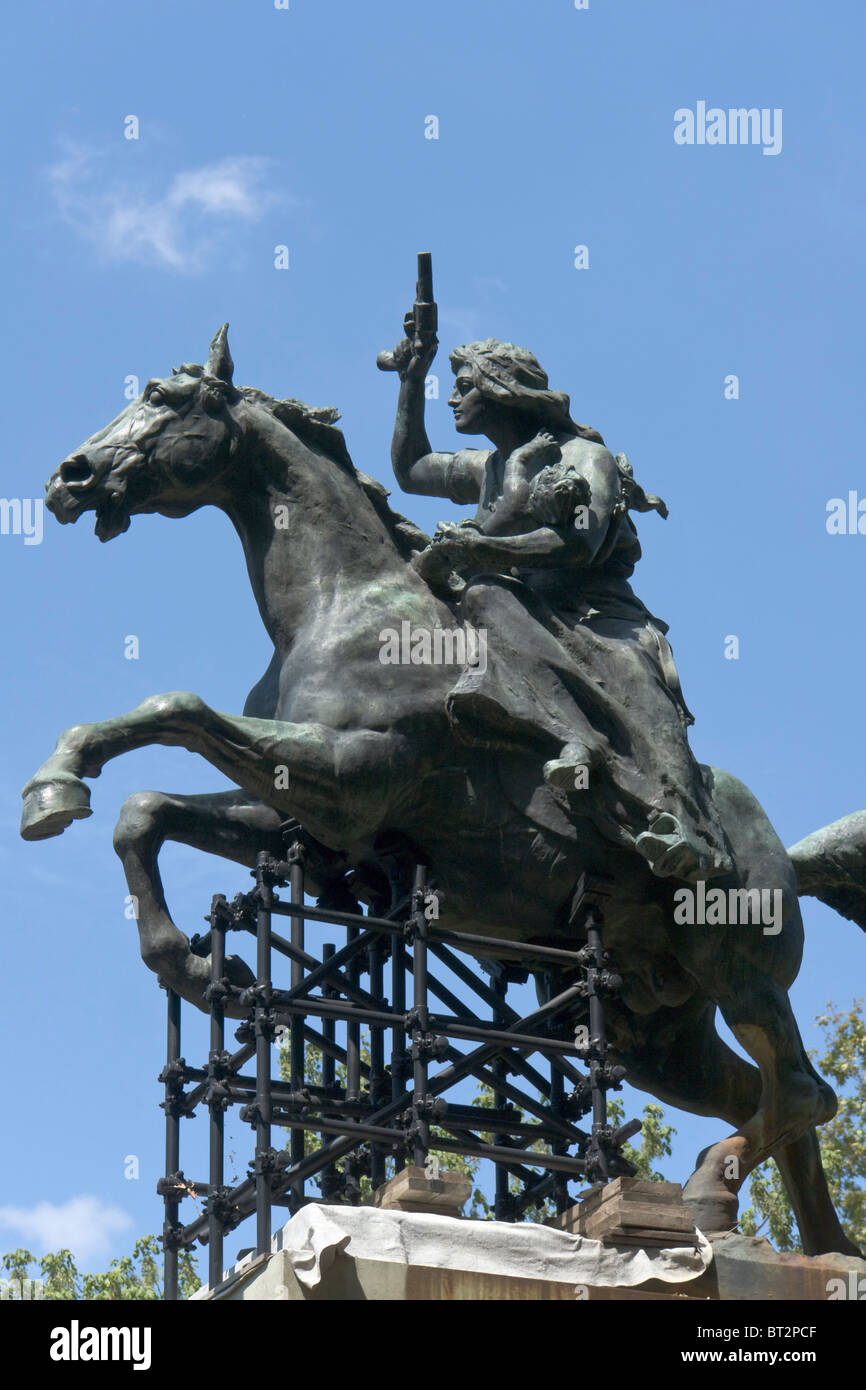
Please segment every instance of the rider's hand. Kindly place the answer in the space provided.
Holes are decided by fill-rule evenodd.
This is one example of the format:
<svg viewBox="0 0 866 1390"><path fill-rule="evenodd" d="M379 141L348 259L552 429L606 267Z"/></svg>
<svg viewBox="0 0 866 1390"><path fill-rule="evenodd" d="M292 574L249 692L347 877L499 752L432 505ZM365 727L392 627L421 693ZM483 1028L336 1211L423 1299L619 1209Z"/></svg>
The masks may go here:
<svg viewBox="0 0 866 1390"><path fill-rule="evenodd" d="M425 581L434 585L444 583L451 571L451 559L444 549L431 544L413 558L413 566Z"/></svg>
<svg viewBox="0 0 866 1390"><path fill-rule="evenodd" d="M437 352L438 340L433 333L415 337L415 327L414 310L409 310L404 319L404 329L405 335L396 346L393 353L394 364L401 381L408 380L423 383Z"/></svg>
<svg viewBox="0 0 866 1390"><path fill-rule="evenodd" d="M447 522L439 523L430 543L442 549L451 548L465 538L465 531L461 529L464 523Z"/></svg>

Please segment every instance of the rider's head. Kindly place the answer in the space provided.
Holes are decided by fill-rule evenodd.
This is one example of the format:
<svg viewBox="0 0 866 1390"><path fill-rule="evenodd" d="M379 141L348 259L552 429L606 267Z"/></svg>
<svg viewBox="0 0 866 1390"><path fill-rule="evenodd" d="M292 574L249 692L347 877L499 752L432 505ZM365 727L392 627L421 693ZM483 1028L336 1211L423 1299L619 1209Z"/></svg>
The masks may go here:
<svg viewBox="0 0 866 1390"><path fill-rule="evenodd" d="M456 377L454 390L449 400L455 414L455 427L459 432L474 434L487 433L491 419L501 420L504 413L509 413L531 433L543 429L553 432L584 432L570 419L569 398L565 393L549 390L547 375L533 354L511 343L488 339L456 347L449 357Z"/></svg>
<svg viewBox="0 0 866 1390"><path fill-rule="evenodd" d="M550 391L546 372L532 352L513 343L504 343L495 338L485 338L483 342L465 343L449 354L456 385L447 401L455 413L455 428L462 434L490 434L505 416L510 416L515 427L529 438L540 430L548 430L552 434L574 434L603 443L602 436L588 425L577 425L570 415L569 398L564 391Z"/></svg>

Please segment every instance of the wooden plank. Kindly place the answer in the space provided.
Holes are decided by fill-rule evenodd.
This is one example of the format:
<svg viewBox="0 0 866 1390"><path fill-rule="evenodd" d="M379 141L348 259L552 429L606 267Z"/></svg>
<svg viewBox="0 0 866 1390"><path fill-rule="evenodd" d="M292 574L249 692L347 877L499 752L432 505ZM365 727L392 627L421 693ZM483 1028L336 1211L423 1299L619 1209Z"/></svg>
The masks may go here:
<svg viewBox="0 0 866 1390"><path fill-rule="evenodd" d="M408 1165L374 1192L374 1206L389 1210L397 1209L460 1216L463 1206L471 1193L471 1182L465 1175L451 1170L441 1169L436 1178L429 1177L425 1169Z"/></svg>
<svg viewBox="0 0 866 1390"><path fill-rule="evenodd" d="M697 1245L697 1239L694 1232L673 1232L649 1230L638 1228L615 1228L603 1232L589 1233L579 1232L583 1237L605 1243L621 1243L639 1246L655 1246L665 1248Z"/></svg>
<svg viewBox="0 0 866 1390"><path fill-rule="evenodd" d="M695 1225L691 1213L683 1207L676 1208L648 1203L628 1202L613 1200L594 1212L585 1215L584 1224L589 1235L593 1229L612 1226L632 1227L678 1231L691 1231Z"/></svg>
<svg viewBox="0 0 866 1390"><path fill-rule="evenodd" d="M588 1213L613 1200L620 1199L626 1201L647 1202L677 1206L682 1205L682 1186L678 1183L674 1183L632 1178L619 1178L600 1188L591 1189L581 1204Z"/></svg>

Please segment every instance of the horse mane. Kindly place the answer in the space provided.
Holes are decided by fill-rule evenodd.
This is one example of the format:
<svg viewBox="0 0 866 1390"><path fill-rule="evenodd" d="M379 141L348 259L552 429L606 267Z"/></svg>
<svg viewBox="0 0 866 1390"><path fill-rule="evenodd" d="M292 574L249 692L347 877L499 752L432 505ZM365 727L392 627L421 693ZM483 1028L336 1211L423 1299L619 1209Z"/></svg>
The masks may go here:
<svg viewBox="0 0 866 1390"><path fill-rule="evenodd" d="M351 459L342 431L335 426L340 414L335 407L312 407L295 398L277 399L258 388L242 386L235 388L244 399L262 406L304 442L313 445L335 463L357 483L369 499L375 511L393 540L402 558L409 561L413 554L426 547L430 538L411 521L392 509L387 500L390 494L381 482L357 469ZM205 376L204 368L196 364L183 364L177 371L196 376Z"/></svg>
<svg viewBox="0 0 866 1390"><path fill-rule="evenodd" d="M335 462L361 487L392 538L401 556L407 560L429 543L429 537L412 522L391 508L387 500L390 494L381 482L357 469L351 460L342 430L335 427L341 413L334 407L312 407L294 398L276 399L256 388L240 387L240 392L246 398L262 405L302 440L315 445L328 457Z"/></svg>
<svg viewBox="0 0 866 1390"><path fill-rule="evenodd" d="M356 471L348 451L342 431L335 426L335 422L340 418L339 411L332 407L316 408L294 398L278 399L257 388L240 386L239 393L245 399L263 406L277 419L304 441L315 445L350 476L356 476Z"/></svg>

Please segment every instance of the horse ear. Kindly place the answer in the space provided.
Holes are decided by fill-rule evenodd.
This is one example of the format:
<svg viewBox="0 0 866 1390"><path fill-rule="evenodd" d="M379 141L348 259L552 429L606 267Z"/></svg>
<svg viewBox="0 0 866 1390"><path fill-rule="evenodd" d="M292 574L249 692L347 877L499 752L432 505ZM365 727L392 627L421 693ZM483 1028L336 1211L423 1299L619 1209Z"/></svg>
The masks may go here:
<svg viewBox="0 0 866 1390"><path fill-rule="evenodd" d="M228 324L224 323L211 342L207 365L205 370L205 374L231 385L234 366L228 345L227 334Z"/></svg>

